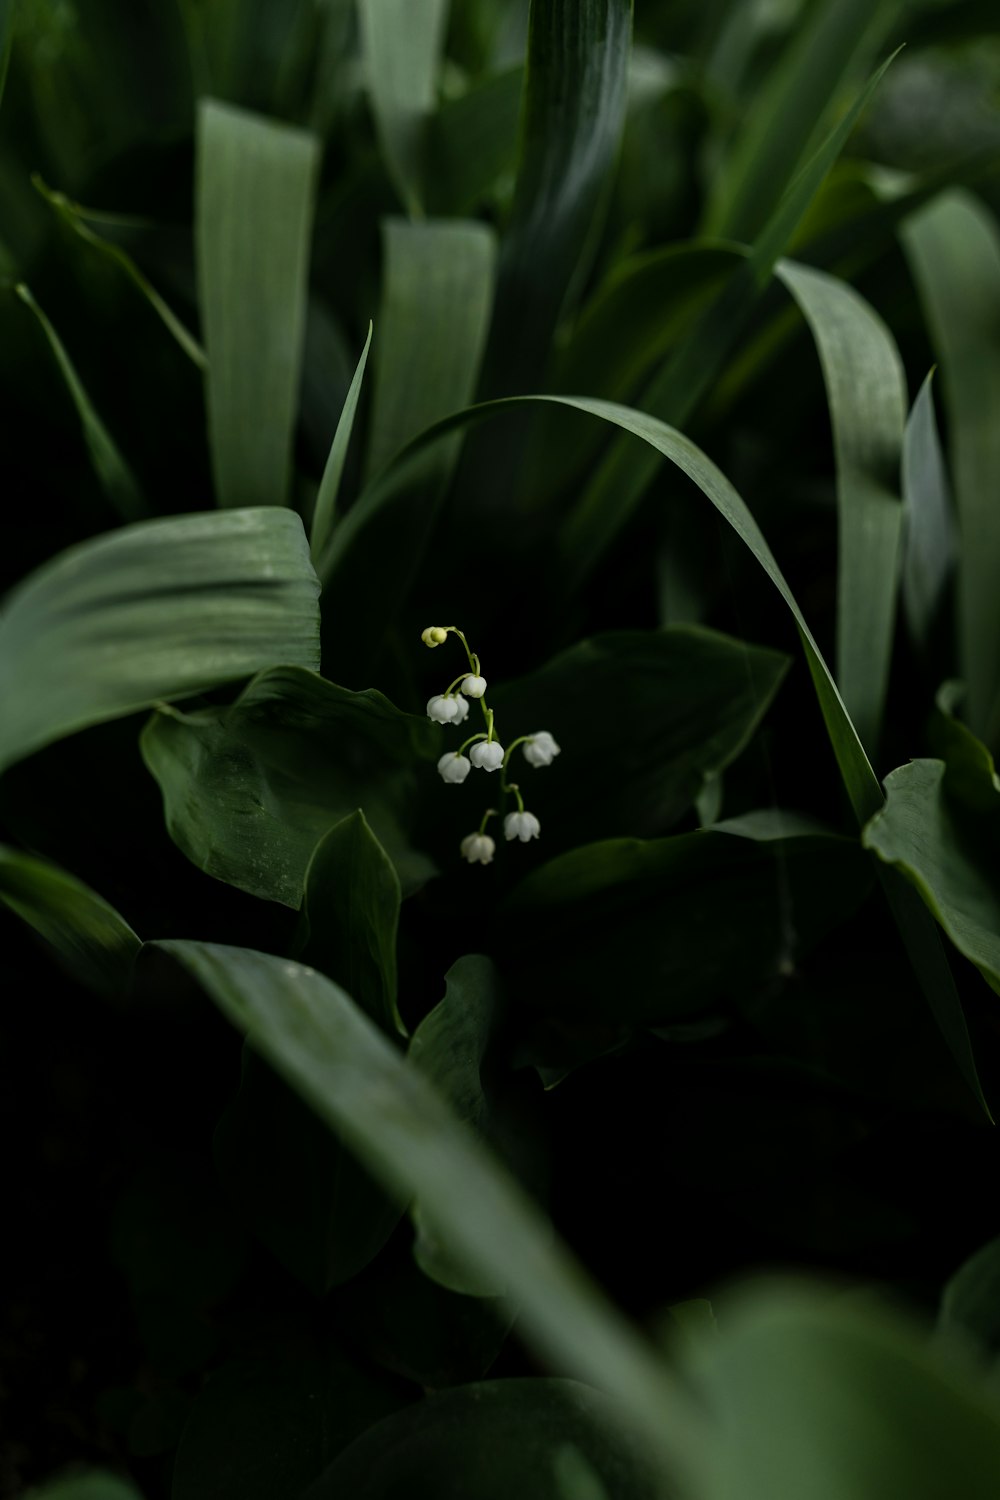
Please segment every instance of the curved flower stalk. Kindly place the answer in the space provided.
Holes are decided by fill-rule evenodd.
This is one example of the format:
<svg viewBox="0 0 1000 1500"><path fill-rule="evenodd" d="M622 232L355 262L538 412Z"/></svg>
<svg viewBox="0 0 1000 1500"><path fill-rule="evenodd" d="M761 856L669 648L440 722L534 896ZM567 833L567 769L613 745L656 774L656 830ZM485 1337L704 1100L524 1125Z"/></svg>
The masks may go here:
<svg viewBox="0 0 1000 1500"><path fill-rule="evenodd" d="M548 767L562 750L550 732L544 730L515 738L505 749L497 735L493 712L486 703L487 679L482 675L479 657L472 651L463 632L455 626L428 626L422 633L423 643L433 650L445 643L449 635L457 636L466 652L467 666L442 692L429 698L426 711L430 720L445 725L462 724L468 716L471 700L479 703L485 728L465 738L456 751L447 753L438 760L438 771L446 784L463 784L473 769L500 773L500 789L503 800L512 795L516 800L516 810L504 816L504 840L526 843L539 836L542 827L536 815L526 810L518 784L507 780L511 754L520 746L527 764L533 768ZM491 864L497 845L485 830L490 819L498 814L498 809L488 808L477 831L466 836L460 844L461 855L471 864Z"/></svg>

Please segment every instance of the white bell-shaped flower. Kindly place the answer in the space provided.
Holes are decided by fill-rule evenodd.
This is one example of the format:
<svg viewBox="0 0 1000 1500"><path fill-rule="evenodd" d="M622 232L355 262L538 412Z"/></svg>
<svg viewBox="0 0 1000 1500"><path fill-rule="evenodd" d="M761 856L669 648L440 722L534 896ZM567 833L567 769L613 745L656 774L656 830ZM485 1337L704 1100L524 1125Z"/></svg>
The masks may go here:
<svg viewBox="0 0 1000 1500"><path fill-rule="evenodd" d="M438 771L444 781L449 784L462 784L471 771L470 759L457 752L448 752L440 758L437 764Z"/></svg>
<svg viewBox="0 0 1000 1500"><path fill-rule="evenodd" d="M469 674L461 683L461 692L469 697L480 698L484 696L487 686L486 679L481 676Z"/></svg>
<svg viewBox="0 0 1000 1500"><path fill-rule="evenodd" d="M453 700L456 706L456 713L453 722L460 725L467 718L470 706L467 700L463 696L456 695Z"/></svg>
<svg viewBox="0 0 1000 1500"><path fill-rule="evenodd" d="M485 865L492 862L495 851L495 842L491 837L480 832L467 835L461 842L461 855L471 864L478 863Z"/></svg>
<svg viewBox="0 0 1000 1500"><path fill-rule="evenodd" d="M487 741L483 740L475 743L470 750L470 758L473 766L492 772L500 768L503 762L505 753L503 747L496 741Z"/></svg>
<svg viewBox="0 0 1000 1500"><path fill-rule="evenodd" d="M516 838L526 843L540 835L540 824L538 818L533 814L527 811L517 811L507 815L504 820L504 828L505 836L508 841Z"/></svg>
<svg viewBox="0 0 1000 1500"><path fill-rule="evenodd" d="M561 753L560 747L548 731L542 731L533 735L523 746L523 754L529 765L536 768L550 765L555 757Z"/></svg>
<svg viewBox="0 0 1000 1500"><path fill-rule="evenodd" d="M443 724L447 723L460 722L464 715L459 713L458 704L461 700L455 696L435 695L427 701L427 714L432 720Z"/></svg>

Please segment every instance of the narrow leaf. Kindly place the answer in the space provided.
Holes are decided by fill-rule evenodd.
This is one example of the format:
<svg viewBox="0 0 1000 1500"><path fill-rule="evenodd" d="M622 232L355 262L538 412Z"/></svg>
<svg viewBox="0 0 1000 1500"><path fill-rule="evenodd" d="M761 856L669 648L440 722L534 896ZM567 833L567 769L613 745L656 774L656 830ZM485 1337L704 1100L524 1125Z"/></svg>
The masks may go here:
<svg viewBox="0 0 1000 1500"><path fill-rule="evenodd" d="M313 210L320 144L312 135L212 100L201 103L197 121L195 238L200 308L208 362L207 387L209 434L217 500L221 506L284 505L287 501L301 361Z"/></svg>
<svg viewBox="0 0 1000 1500"><path fill-rule="evenodd" d="M422 211L425 134L434 100L448 14L448 0L358 0L362 45L369 91L385 164L408 213L419 216Z"/></svg>
<svg viewBox="0 0 1000 1500"><path fill-rule="evenodd" d="M315 563L329 541L335 525L338 493L343 470L345 465L373 333L373 325L369 323L368 335L345 399L318 493L310 531L311 554Z"/></svg>
<svg viewBox="0 0 1000 1500"><path fill-rule="evenodd" d="M925 379L906 423L902 456L902 483L904 507L902 594L909 629L917 644L926 644L939 612L945 588L954 563L956 546L950 489L937 429L932 386L933 370Z"/></svg>
<svg viewBox="0 0 1000 1500"><path fill-rule="evenodd" d="M85 727L144 709L158 700L180 698L247 676L278 661L314 666L318 656L318 591L299 517L283 511L253 510L174 517L132 525L69 549L32 574L7 597L0 623L0 699L6 707L0 725L0 770L54 740Z"/></svg>
<svg viewBox="0 0 1000 1500"><path fill-rule="evenodd" d="M21 282L15 289L18 296L34 313L46 336L80 420L83 435L93 469L109 500L124 521L133 521L145 515L148 509L132 473L118 448L92 403L56 330L27 287Z"/></svg>

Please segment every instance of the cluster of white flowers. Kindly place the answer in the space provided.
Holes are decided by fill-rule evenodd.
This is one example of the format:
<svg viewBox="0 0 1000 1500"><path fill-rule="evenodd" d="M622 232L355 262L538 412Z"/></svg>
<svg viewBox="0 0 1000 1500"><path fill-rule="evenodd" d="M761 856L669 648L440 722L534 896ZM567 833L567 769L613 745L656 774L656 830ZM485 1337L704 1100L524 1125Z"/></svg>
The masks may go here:
<svg viewBox="0 0 1000 1500"><path fill-rule="evenodd" d="M438 760L438 771L446 784L462 784L474 768L490 772L501 771L501 796L514 795L518 810L506 814L503 823L505 838L526 843L540 835L540 822L534 814L525 810L518 785L507 781L511 753L520 746L526 763L533 768L550 766L561 749L549 731L519 736L506 750L495 735L493 712L486 705L487 680L481 675L479 658L472 652L463 633L455 627L432 626L422 631L422 639L428 647L436 648L445 642L449 634L457 636L465 649L469 670L453 681L444 692L431 697L427 704L427 715L435 722L447 725L464 723L469 713L470 699L479 700L486 728L464 741L456 751L447 753ZM496 849L494 840L484 831L490 818L497 815L496 809L490 808L484 815L478 830L462 839L461 854L469 863L490 864Z"/></svg>

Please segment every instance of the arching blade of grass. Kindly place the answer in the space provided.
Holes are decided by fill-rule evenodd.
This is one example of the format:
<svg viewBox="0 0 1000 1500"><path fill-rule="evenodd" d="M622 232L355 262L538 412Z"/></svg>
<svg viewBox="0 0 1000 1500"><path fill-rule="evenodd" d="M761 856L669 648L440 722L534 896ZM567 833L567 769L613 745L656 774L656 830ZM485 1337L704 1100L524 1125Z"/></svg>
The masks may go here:
<svg viewBox="0 0 1000 1500"><path fill-rule="evenodd" d="M315 185L319 162L319 142L312 135L215 101L202 102L197 123L195 240L203 339L208 360L207 395L210 445L217 502L222 506L284 505L288 497L291 451L298 396Z"/></svg>
<svg viewBox="0 0 1000 1500"><path fill-rule="evenodd" d="M189 969L221 1010L324 1121L334 1128L386 1190L401 1200L419 1199L423 1221L471 1273L505 1285L519 1305L523 1332L543 1356L617 1397L667 1472L686 1481L706 1462L700 1413L660 1361L612 1309L566 1249L553 1237L549 1224L415 1067L409 1065L344 991L312 970L262 953L196 942L170 941L157 945Z"/></svg>
<svg viewBox="0 0 1000 1500"><path fill-rule="evenodd" d="M968 685L968 717L973 731L992 745L1000 736L1000 516L997 503L1000 485L1000 232L995 219L980 201L962 190L946 193L907 221L901 236L922 297L939 357L949 420L954 486L959 525L958 620L960 669Z"/></svg>
<svg viewBox="0 0 1000 1500"><path fill-rule="evenodd" d="M894 338L876 313L850 286L825 273L790 262L781 262L775 271L797 302L813 333L822 364L832 424L836 462L838 509L838 559L836 637L836 673L841 692L862 742L873 754L877 748L890 670L898 585L902 506L899 497L899 475L906 408L905 376Z"/></svg>
<svg viewBox="0 0 1000 1500"><path fill-rule="evenodd" d="M369 90L384 159L408 214L420 216L423 210L423 177L425 134L434 99L437 74L441 61L449 0L359 0L358 9Z"/></svg>
<svg viewBox="0 0 1000 1500"><path fill-rule="evenodd" d="M158 701L182 698L280 663L318 667L318 589L299 518L287 510L270 509L178 516L125 527L64 551L26 579L5 600L0 626L0 769L77 730L143 709Z"/></svg>
<svg viewBox="0 0 1000 1500"><path fill-rule="evenodd" d="M15 286L16 294L34 313L48 341L80 420L83 435L93 469L110 502L124 521L135 521L149 512L132 472L93 404L59 335L27 286L22 283Z"/></svg>
<svg viewBox="0 0 1000 1500"><path fill-rule="evenodd" d="M926 378L910 412L905 429L902 462L902 483L904 506L904 534L902 594L909 630L917 644L925 644L937 617L944 590L954 562L955 542L950 491L935 418L932 382L933 370Z"/></svg>
<svg viewBox="0 0 1000 1500"><path fill-rule="evenodd" d="M321 482L312 519L310 537L311 554L315 562L328 542L335 524L337 500L341 478L346 460L372 338L373 325L369 323L368 335L345 399Z"/></svg>

